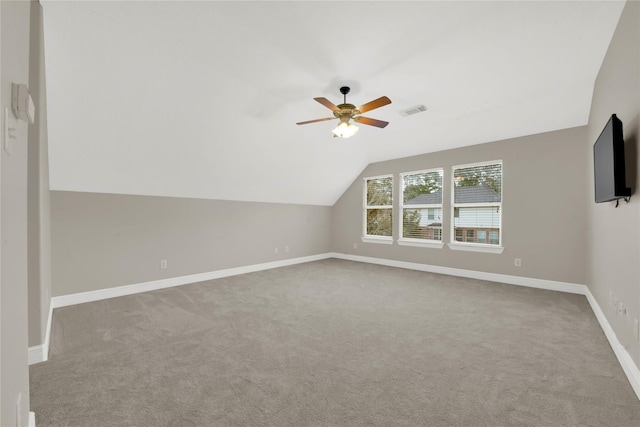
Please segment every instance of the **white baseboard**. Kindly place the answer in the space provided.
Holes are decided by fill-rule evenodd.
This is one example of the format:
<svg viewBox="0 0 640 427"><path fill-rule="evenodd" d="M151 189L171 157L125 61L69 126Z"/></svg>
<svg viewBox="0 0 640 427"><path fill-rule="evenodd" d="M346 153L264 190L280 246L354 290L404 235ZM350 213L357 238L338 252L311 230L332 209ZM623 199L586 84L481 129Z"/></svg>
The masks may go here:
<svg viewBox="0 0 640 427"><path fill-rule="evenodd" d="M331 255L335 258L368 263L435 273L448 275L496 282L515 285L584 295L586 290L586 286L578 284L517 276L506 275L454 268L386 259L377 258L346 254L334 253Z"/></svg>
<svg viewBox="0 0 640 427"><path fill-rule="evenodd" d="M44 349L45 345L43 344L41 345L33 346L28 348L28 364L30 365L42 362L46 360L44 356Z"/></svg>
<svg viewBox="0 0 640 427"><path fill-rule="evenodd" d="M40 345L33 346L28 348L28 364L31 365L38 363L44 362L48 360L49 347L51 328L53 309L53 304L50 300L48 316L45 334L44 343Z"/></svg>
<svg viewBox="0 0 640 427"><path fill-rule="evenodd" d="M586 285L476 271L393 260L338 253L325 253L316 255L234 268L122 286L100 290L54 297L51 301L44 345L29 347L29 364L46 361L48 357L49 344L53 309L61 307L172 287L281 267L331 258L341 259L435 273L542 289L585 295L592 308L632 387L640 400L640 370L635 364L626 350L619 341L601 309Z"/></svg>
<svg viewBox="0 0 640 427"><path fill-rule="evenodd" d="M295 258L272 262L257 264L178 277L158 280L86 292L53 297L51 303L51 308L58 308L83 303L145 292L221 278L292 265L325 259L333 257L331 253L327 253L317 255Z"/></svg>
<svg viewBox="0 0 640 427"><path fill-rule="evenodd" d="M593 311L618 360L639 400L640 398L640 370L634 362L625 347L621 344L601 308L588 288L587 289L585 295L590 304Z"/></svg>
<svg viewBox="0 0 640 427"><path fill-rule="evenodd" d="M36 423L35 414L34 412L29 412L29 422L28 426L31 427L36 427Z"/></svg>

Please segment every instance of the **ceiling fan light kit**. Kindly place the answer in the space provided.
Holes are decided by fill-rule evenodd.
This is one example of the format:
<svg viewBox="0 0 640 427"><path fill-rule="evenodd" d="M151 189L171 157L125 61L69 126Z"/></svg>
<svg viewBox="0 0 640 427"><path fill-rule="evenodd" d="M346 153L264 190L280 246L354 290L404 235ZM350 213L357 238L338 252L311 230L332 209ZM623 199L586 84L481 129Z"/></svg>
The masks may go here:
<svg viewBox="0 0 640 427"><path fill-rule="evenodd" d="M356 134L359 128L348 121L352 119L357 122L367 125L383 128L387 126L389 122L369 118L359 115L365 112L390 104L391 100L388 97L384 96L358 107L352 104L346 103L346 96L350 91L350 87L344 86L339 89L344 98L344 102L337 106L325 98L315 98L313 99L333 111L333 117L312 120L296 123L300 125L336 119L340 120L339 124L333 131L333 137L348 138Z"/></svg>
<svg viewBox="0 0 640 427"><path fill-rule="evenodd" d="M354 135L358 132L359 128L352 124L347 121L343 121L332 131L335 137L348 138Z"/></svg>

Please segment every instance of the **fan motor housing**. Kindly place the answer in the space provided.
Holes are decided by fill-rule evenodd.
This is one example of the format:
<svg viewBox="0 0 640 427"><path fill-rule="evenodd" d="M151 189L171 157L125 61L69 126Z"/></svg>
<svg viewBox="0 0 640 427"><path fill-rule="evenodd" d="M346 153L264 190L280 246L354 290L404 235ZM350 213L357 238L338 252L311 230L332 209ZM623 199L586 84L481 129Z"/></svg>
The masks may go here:
<svg viewBox="0 0 640 427"><path fill-rule="evenodd" d="M338 110L334 111L333 113L336 118L341 119L346 118L350 118L356 114L360 114L359 110L356 109L355 105L351 104L343 103L345 104L341 104L337 105L338 109Z"/></svg>

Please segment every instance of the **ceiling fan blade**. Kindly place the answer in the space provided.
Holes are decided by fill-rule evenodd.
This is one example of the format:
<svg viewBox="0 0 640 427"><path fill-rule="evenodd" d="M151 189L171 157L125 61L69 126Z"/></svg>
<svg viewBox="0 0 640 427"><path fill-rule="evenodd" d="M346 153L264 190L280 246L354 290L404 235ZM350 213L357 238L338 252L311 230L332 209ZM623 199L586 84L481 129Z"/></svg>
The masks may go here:
<svg viewBox="0 0 640 427"><path fill-rule="evenodd" d="M330 117L326 118L318 119L306 121L295 123L298 125L302 125L312 123L325 121L332 120L336 119L336 117Z"/></svg>
<svg viewBox="0 0 640 427"><path fill-rule="evenodd" d="M387 127L386 126L390 123L388 122L379 120L361 116L355 116L357 117L353 117L353 120L359 123L361 123L367 125L375 126L381 128Z"/></svg>
<svg viewBox="0 0 640 427"><path fill-rule="evenodd" d="M333 111L339 111L339 108L330 101L327 99L323 97L317 97L319 98L314 98L314 100L320 103L326 107Z"/></svg>
<svg viewBox="0 0 640 427"><path fill-rule="evenodd" d="M377 99L362 105L356 109L362 113L387 105L391 103L391 101L388 97L384 96Z"/></svg>

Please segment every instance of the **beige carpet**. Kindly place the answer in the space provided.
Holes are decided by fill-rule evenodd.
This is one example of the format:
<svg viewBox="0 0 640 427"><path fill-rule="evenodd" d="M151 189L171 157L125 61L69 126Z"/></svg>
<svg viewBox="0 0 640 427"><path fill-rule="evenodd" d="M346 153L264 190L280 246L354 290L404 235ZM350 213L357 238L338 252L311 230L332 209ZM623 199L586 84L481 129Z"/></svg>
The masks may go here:
<svg viewBox="0 0 640 427"><path fill-rule="evenodd" d="M39 426L534 426L640 426L640 406L585 298L581 296L332 259L58 309L54 311L50 360L31 367L31 406Z"/></svg>

